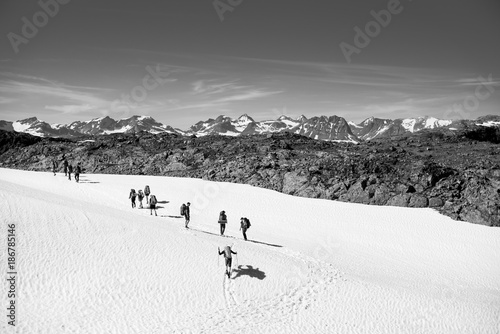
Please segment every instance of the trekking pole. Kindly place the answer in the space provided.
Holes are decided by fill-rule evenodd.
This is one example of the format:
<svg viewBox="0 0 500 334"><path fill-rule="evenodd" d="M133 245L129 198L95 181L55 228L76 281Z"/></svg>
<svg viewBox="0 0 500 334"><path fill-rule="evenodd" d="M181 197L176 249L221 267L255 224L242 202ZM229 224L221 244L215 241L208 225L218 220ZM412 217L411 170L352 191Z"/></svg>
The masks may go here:
<svg viewBox="0 0 500 334"><path fill-rule="evenodd" d="M218 264L218 268L220 266L219 262L219 258L220 254L219 255L220 251L220 249L218 246L218 257L217 255L218 262L217 260Z"/></svg>

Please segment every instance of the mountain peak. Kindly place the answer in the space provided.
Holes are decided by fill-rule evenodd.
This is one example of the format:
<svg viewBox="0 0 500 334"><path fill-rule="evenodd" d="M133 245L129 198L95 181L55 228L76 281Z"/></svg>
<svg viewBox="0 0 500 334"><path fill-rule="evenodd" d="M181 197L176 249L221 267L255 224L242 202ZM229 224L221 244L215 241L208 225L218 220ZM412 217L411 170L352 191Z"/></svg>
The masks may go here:
<svg viewBox="0 0 500 334"><path fill-rule="evenodd" d="M279 121L286 120L293 120L292 118L288 116L283 114L284 115L279 116L277 120Z"/></svg>
<svg viewBox="0 0 500 334"><path fill-rule="evenodd" d="M244 122L254 122L254 120L249 116L246 113L242 115L237 119L237 121Z"/></svg>
<svg viewBox="0 0 500 334"><path fill-rule="evenodd" d="M297 120L297 121L302 122L304 122L308 120L306 116L302 115L298 117Z"/></svg>
<svg viewBox="0 0 500 334"><path fill-rule="evenodd" d="M31 118L27 118L22 120L18 120L17 122L26 124L27 123L31 123L39 121L37 118L38 117L29 117Z"/></svg>
<svg viewBox="0 0 500 334"><path fill-rule="evenodd" d="M364 120L361 124L366 126L367 125L374 122L375 118L372 116Z"/></svg>
<svg viewBox="0 0 500 334"><path fill-rule="evenodd" d="M213 121L218 122L222 122L227 121L227 117L224 115L220 115Z"/></svg>
<svg viewBox="0 0 500 334"><path fill-rule="evenodd" d="M109 120L113 120L108 116L104 116L104 117L95 118L90 120L89 122L101 122L107 120L105 121Z"/></svg>

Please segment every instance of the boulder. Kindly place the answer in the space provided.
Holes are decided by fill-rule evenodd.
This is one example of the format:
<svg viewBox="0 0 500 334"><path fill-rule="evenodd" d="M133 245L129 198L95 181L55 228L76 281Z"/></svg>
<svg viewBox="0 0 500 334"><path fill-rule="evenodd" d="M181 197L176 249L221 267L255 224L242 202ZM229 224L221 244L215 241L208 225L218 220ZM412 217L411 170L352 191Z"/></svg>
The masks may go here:
<svg viewBox="0 0 500 334"><path fill-rule="evenodd" d="M282 192L286 194L293 194L306 187L308 183L308 178L304 175L300 175L298 171L294 171L292 172L288 172L284 174L283 179L283 183Z"/></svg>
<svg viewBox="0 0 500 334"><path fill-rule="evenodd" d="M435 208L438 207L442 207L444 204L443 200L441 198L437 197L433 197L429 199L429 207Z"/></svg>
<svg viewBox="0 0 500 334"><path fill-rule="evenodd" d="M400 194L395 196L394 196L387 201L386 205L393 206L404 207L408 207L409 199L410 199L410 195L406 194Z"/></svg>
<svg viewBox="0 0 500 334"><path fill-rule="evenodd" d="M419 208L423 208L428 206L429 202L427 198L427 197L417 194L413 194L410 199L409 202L408 206L410 207Z"/></svg>

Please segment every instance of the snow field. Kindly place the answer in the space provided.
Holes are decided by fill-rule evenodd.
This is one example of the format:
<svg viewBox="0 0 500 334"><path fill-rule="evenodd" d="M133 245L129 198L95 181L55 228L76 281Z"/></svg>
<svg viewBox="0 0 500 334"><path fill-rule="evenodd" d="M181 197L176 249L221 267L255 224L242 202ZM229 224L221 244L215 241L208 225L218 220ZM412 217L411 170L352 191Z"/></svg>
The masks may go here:
<svg viewBox="0 0 500 334"><path fill-rule="evenodd" d="M500 328L500 230L451 220L432 210L369 206L295 197L245 185L209 182L201 180L145 176L101 175L82 175L80 184L57 174L0 169L0 198L2 202L0 237L5 240L8 223L16 223L18 236L18 333L380 333L498 333ZM149 209L131 209L128 197L130 189L143 189L148 183L159 202L158 217L151 216ZM238 253L234 258L232 280L224 277L224 259L216 254L217 248L232 244ZM191 229L185 231L183 218L178 218L180 204L191 201ZM251 241L245 243L239 230L239 217L248 217L253 223L247 234ZM218 213L224 209L228 215L227 238L219 236ZM1 243L0 268L6 268L5 242ZM1 322L2 333L15 333L5 320ZM2 293L3 306L7 303L6 293Z"/></svg>

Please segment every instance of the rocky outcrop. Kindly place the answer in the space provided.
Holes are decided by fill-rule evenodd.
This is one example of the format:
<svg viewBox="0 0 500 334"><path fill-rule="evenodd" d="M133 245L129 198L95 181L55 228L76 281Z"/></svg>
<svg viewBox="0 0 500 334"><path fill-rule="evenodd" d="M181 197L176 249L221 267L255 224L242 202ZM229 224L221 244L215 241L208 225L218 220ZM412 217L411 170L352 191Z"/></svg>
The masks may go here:
<svg viewBox="0 0 500 334"><path fill-rule="evenodd" d="M432 208L455 219L492 226L500 226L500 160L498 144L491 141L481 141L468 139L469 133L461 131L438 132L421 130L418 134L379 139L357 144L319 141L295 134L287 133L234 137L213 135L197 138L165 133L155 135L144 132L133 134L117 134L105 136L93 136L72 140L54 140L0 131L1 154L0 167L17 168L31 170L49 170L52 158L61 159L65 155L72 163L81 162L86 173L140 174L202 178L208 180L242 183L274 190L292 195L374 205L388 205L413 208Z"/></svg>

